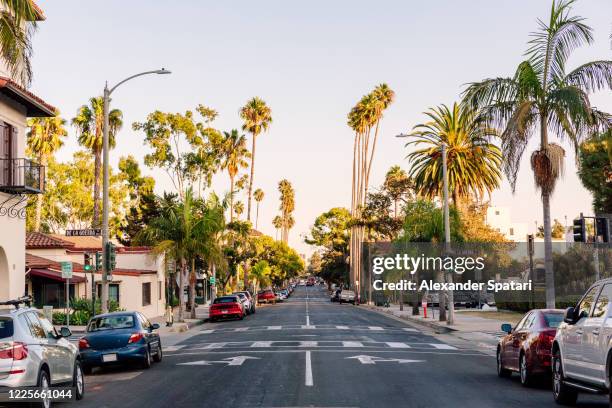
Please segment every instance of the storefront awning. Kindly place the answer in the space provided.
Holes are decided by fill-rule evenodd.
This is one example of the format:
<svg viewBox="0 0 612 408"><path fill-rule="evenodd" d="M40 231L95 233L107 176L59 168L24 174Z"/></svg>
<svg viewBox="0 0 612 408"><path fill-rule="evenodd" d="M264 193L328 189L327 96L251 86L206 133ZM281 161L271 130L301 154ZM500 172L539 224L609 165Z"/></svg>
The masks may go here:
<svg viewBox="0 0 612 408"><path fill-rule="evenodd" d="M30 277L36 276L37 277L45 278L57 281L65 282L65 280L62 276L61 272L59 272L47 269L31 269L29 273ZM82 283L87 281L84 277L73 275L74 276L70 279L70 283Z"/></svg>

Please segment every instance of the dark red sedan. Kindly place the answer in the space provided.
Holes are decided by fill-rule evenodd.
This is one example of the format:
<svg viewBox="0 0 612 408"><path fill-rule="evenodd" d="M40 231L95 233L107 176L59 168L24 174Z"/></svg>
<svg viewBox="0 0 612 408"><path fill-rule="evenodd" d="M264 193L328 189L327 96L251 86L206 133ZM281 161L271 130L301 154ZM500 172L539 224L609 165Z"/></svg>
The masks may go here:
<svg viewBox="0 0 612 408"><path fill-rule="evenodd" d="M564 311L557 309L534 309L525 314L518 324L514 328L508 323L501 325L502 331L509 333L500 339L497 349L497 372L500 377L510 377L513 372L519 372L521 383L525 386L529 386L537 375L549 375L551 371L551 348L558 327L564 320Z"/></svg>

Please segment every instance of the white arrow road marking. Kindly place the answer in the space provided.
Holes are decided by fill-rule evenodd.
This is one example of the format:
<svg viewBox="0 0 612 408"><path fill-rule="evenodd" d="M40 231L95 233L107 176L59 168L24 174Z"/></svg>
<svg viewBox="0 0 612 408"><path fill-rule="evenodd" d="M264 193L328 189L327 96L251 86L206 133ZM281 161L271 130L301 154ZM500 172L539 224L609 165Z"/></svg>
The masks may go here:
<svg viewBox="0 0 612 408"><path fill-rule="evenodd" d="M424 362L424 360L397 359L392 358L390 359L385 359L380 357L364 355L356 355L358 356L347 357L344 359L355 359L359 360L361 364L366 364L373 365L379 362L396 362L400 364L411 363Z"/></svg>
<svg viewBox="0 0 612 408"><path fill-rule="evenodd" d="M211 365L215 363L227 364L227 366L241 366L246 360L253 359L261 359L257 357L245 356L237 356L235 357L231 357L218 361L209 361L203 360L184 363L179 363L176 365L193 365L197 366L206 365Z"/></svg>

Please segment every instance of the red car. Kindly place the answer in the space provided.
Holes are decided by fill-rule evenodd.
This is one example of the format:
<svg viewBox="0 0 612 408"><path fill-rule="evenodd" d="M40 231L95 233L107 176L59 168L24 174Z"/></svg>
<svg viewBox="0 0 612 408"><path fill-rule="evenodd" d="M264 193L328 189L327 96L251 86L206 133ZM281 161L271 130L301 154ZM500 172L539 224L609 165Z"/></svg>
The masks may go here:
<svg viewBox="0 0 612 408"><path fill-rule="evenodd" d="M275 293L271 290L263 290L257 293L257 301L260 303L276 303L276 298Z"/></svg>
<svg viewBox="0 0 612 408"><path fill-rule="evenodd" d="M209 309L209 321L214 322L220 319L237 318L241 320L244 318L245 312L243 308L242 303L238 297L234 295L230 296L222 296L215 299Z"/></svg>
<svg viewBox="0 0 612 408"><path fill-rule="evenodd" d="M514 328L509 324L502 324L501 329L509 334L500 339L497 349L497 372L500 377L510 377L513 372L519 372L521 383L525 386L529 386L536 375L549 375L551 371L551 350L558 326L564 321L564 311L557 309L535 309L528 312Z"/></svg>

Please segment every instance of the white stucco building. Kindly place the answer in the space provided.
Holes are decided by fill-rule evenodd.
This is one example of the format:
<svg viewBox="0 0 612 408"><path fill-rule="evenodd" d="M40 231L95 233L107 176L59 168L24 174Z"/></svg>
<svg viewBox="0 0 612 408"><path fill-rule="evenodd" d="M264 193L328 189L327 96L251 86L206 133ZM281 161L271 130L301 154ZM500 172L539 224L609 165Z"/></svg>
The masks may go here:
<svg viewBox="0 0 612 408"><path fill-rule="evenodd" d="M491 206L487 208L486 221L487 224L501 233L510 241L519 242L524 242L527 240L528 228L526 223L522 223L512 222L510 209L506 207Z"/></svg>

